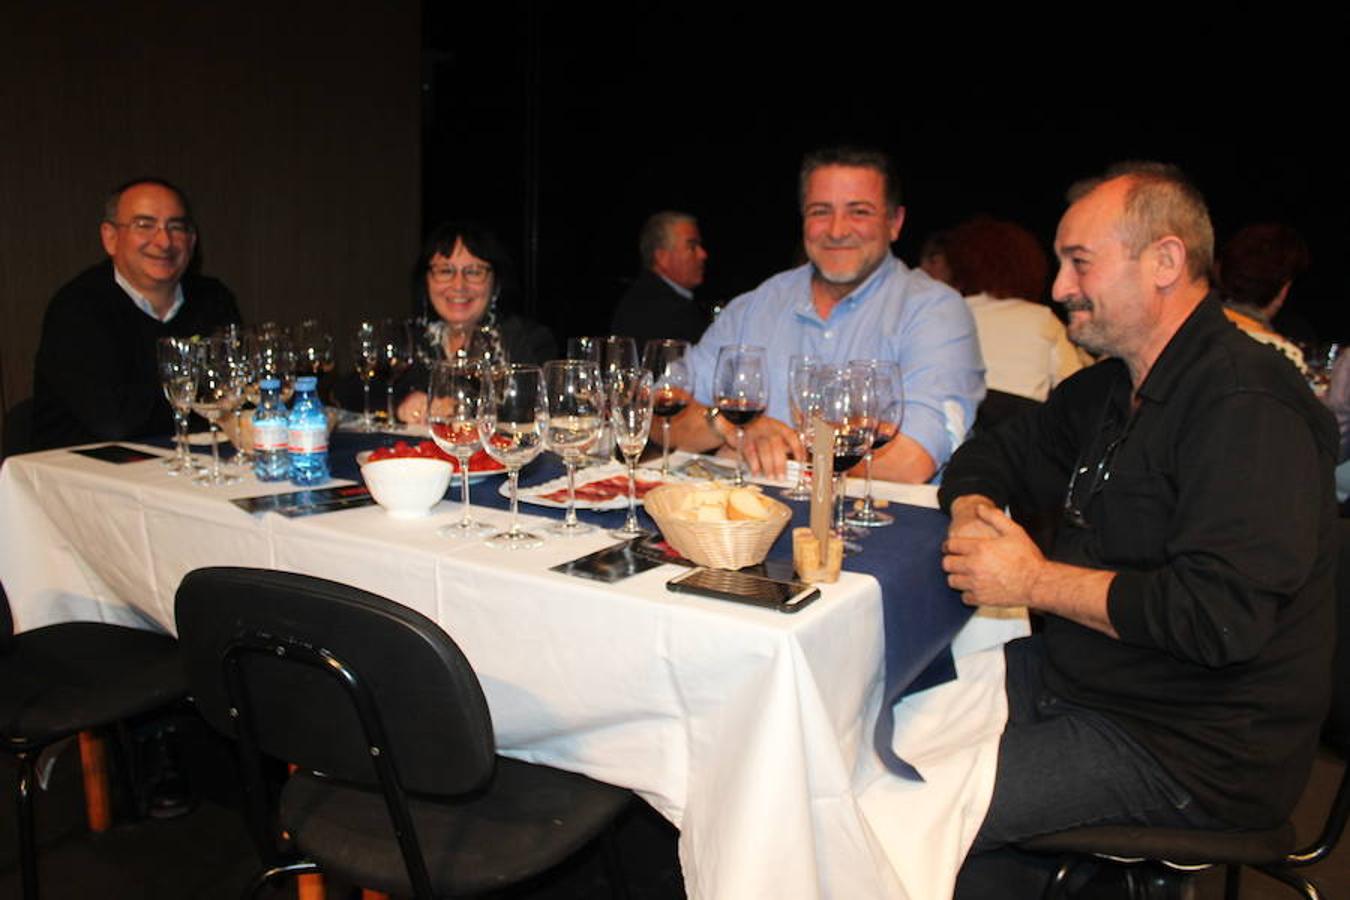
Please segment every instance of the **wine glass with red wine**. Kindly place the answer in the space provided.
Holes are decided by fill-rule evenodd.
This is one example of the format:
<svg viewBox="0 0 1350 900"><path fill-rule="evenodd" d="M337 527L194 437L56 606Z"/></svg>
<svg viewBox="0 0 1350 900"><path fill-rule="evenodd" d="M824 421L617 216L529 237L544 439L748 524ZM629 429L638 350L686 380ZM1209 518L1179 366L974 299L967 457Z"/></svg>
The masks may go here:
<svg viewBox="0 0 1350 900"><path fill-rule="evenodd" d="M742 345L726 345L719 350L714 380L714 402L721 414L735 426L737 435L737 472L735 482L739 486L745 483L745 465L743 449L745 427L765 411L768 403L768 383L766 351L762 346Z"/></svg>
<svg viewBox="0 0 1350 900"><path fill-rule="evenodd" d="M844 521L844 510L847 472L863 460L871 449L875 425L876 407L875 379L871 371L864 367L844 367L830 370L822 376L820 395L820 415L834 429L833 454L833 469L835 480L835 504L834 529L842 539L845 553L855 553L861 551L861 546L846 539L851 536Z"/></svg>
<svg viewBox="0 0 1350 900"><path fill-rule="evenodd" d="M876 419L872 445L865 459L866 491L861 508L855 510L844 519L848 525L869 528L886 526L894 523L893 515L875 510L873 498L872 465L873 455L898 434L903 417L904 397L902 374L899 364L891 361L875 360L857 360L849 362L850 367L859 367L872 371L876 393Z"/></svg>
<svg viewBox="0 0 1350 900"><path fill-rule="evenodd" d="M692 388L692 378L687 359L689 345L687 341L672 339L653 339L646 343L643 356L643 367L653 375L654 415L662 420L662 459L661 472L663 476L669 475L669 432L671 419L686 408Z"/></svg>

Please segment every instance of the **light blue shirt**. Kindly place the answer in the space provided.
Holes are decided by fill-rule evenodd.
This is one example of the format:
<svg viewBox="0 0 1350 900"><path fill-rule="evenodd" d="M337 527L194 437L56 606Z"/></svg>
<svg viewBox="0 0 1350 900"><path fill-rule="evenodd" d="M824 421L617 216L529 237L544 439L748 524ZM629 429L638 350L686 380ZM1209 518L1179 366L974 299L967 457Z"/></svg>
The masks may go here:
<svg viewBox="0 0 1350 900"><path fill-rule="evenodd" d="M134 305L144 313L157 321L169 322L176 316L183 306L185 299L181 284L175 285L174 302L162 319L154 309L150 301L130 284L114 266L114 280L133 301Z"/></svg>
<svg viewBox="0 0 1350 900"><path fill-rule="evenodd" d="M718 350L729 343L758 345L766 347L770 374L768 415L791 423L787 387L790 356L801 354L815 355L834 365L857 359L882 359L900 363L906 400L901 431L920 444L940 468L966 435L985 392L984 369L973 319L960 294L889 255L859 288L836 304L827 320L820 317L811 301L812 264L781 273L732 301L688 354L694 375L696 400L706 405L713 403L712 386Z"/></svg>

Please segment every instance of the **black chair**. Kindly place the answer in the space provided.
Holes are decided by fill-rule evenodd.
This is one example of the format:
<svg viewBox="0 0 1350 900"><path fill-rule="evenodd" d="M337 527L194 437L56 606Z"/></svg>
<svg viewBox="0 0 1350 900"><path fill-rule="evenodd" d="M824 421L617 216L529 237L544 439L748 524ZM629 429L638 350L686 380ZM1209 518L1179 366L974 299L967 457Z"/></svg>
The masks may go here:
<svg viewBox="0 0 1350 900"><path fill-rule="evenodd" d="M166 705L186 695L186 683L174 638L140 629L95 623L70 623L48 626L13 635L8 599L0 587L0 739L17 760L17 802L20 870L25 899L37 900L38 884L33 797L36 758L46 747L75 734L109 725Z"/></svg>
<svg viewBox="0 0 1350 900"><path fill-rule="evenodd" d="M189 680L201 712L211 725L239 742L250 828L267 868L252 884L251 893L279 875L323 870L355 885L418 898L475 893L521 882L551 868L609 828L631 799L629 792L578 775L497 756L488 710L477 677L457 646L435 623L410 609L355 588L302 575L253 569L213 568L191 572L178 588L176 614ZM279 847L262 772L262 753L299 766L281 790L278 827L291 837L300 856ZM612 890L623 895L612 843L605 842Z"/></svg>
<svg viewBox="0 0 1350 900"><path fill-rule="evenodd" d="M1252 867L1291 887L1308 900L1322 900L1320 888L1295 870L1323 861L1333 851L1344 831L1350 814L1350 682L1344 671L1350 648L1350 519L1339 522L1340 556L1337 577L1337 661L1333 676L1332 703L1323 732L1323 744L1347 764L1321 833L1309 846L1296 850L1294 830L1290 823L1265 831L1210 832L1201 830L1118 826L1083 827L1037 837L1022 844L1023 850L1063 856L1062 864L1045 894L1046 898L1060 897L1076 866L1090 857L1117 863L1144 864L1143 871L1127 871L1127 885L1133 898L1179 895L1181 884L1194 872L1218 865L1226 865L1225 900L1238 900L1241 867Z"/></svg>

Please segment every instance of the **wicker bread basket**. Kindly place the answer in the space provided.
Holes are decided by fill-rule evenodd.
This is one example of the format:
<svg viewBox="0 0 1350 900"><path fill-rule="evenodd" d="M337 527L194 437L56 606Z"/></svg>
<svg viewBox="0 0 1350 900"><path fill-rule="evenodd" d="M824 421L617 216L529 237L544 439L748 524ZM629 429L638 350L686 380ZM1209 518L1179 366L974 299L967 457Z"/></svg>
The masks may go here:
<svg viewBox="0 0 1350 900"><path fill-rule="evenodd" d="M737 569L762 562L777 537L792 517L791 509L779 501L761 495L761 500L769 509L769 517L763 520L739 520L723 522L695 522L675 517L675 512L686 493L707 489L707 483L665 484L649 492L644 499L645 509L658 526L667 542L682 555L699 565L727 569Z"/></svg>

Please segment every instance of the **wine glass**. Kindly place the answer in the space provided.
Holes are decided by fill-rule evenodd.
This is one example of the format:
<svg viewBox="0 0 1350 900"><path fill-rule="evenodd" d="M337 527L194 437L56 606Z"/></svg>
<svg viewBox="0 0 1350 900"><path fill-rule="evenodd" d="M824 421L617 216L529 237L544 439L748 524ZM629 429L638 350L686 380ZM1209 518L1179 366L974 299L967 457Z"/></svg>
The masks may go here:
<svg viewBox="0 0 1350 900"><path fill-rule="evenodd" d="M649 533L640 527L636 515L636 468L639 457L647 443L653 411L652 373L645 369L625 368L614 371L610 399L611 418L616 442L624 457L628 470L628 513L623 526L610 532L614 537L627 539L645 537Z"/></svg>
<svg viewBox="0 0 1350 900"><path fill-rule="evenodd" d="M799 463L797 480L794 486L780 491L782 497L791 500L809 500L812 494L806 480L809 468L807 462L812 452L811 424L813 416L819 411L819 380L816 376L823 364L821 358L811 355L794 355L790 358L788 378L789 405L794 427L802 444L805 456Z"/></svg>
<svg viewBox="0 0 1350 900"><path fill-rule="evenodd" d="M163 461L169 474L177 475L183 472L194 472L200 468L193 459L188 446L188 418L195 393L195 371L193 367L193 343L187 338L166 337L159 339L157 347L157 362L164 393L173 411L175 424L175 455Z"/></svg>
<svg viewBox="0 0 1350 900"><path fill-rule="evenodd" d="M846 538L853 536L843 521L847 471L862 461L871 447L876 411L876 395L874 378L870 370L860 367L842 367L822 371L820 385L820 415L834 430L833 453L833 470L835 482L835 502L834 529L842 540L845 553L859 552L862 547Z"/></svg>
<svg viewBox="0 0 1350 900"><path fill-rule="evenodd" d="M564 521L548 529L552 534L570 536L593 532L595 527L578 522L575 510L575 472L577 465L599 438L603 419L604 394L598 366L589 360L555 360L546 363L543 370L549 421L545 439L546 447L561 456L567 470L568 500Z"/></svg>
<svg viewBox="0 0 1350 900"><path fill-rule="evenodd" d="M233 427L228 435L235 452L229 464L251 470L254 457L251 434L245 434L243 406L252 391L253 397L260 397L259 378L252 356L247 350L252 332L247 330L239 333L233 345L230 361L233 375L236 399L232 409Z"/></svg>
<svg viewBox="0 0 1350 900"><path fill-rule="evenodd" d="M600 348L603 338L589 336L569 337L566 350L566 359L590 360L599 365L601 361L601 355Z"/></svg>
<svg viewBox="0 0 1350 900"><path fill-rule="evenodd" d="M194 347L193 362L195 377L195 391L191 405L193 410L209 422L211 431L212 463L210 470L196 477L194 483L216 485L236 483L240 477L223 473L220 466L218 439L220 419L231 411L240 401L239 385L235 360L237 351L232 341L226 336L216 336L199 343Z"/></svg>
<svg viewBox="0 0 1350 900"><path fill-rule="evenodd" d="M370 404L370 390L371 382L382 374L384 368L381 356L382 342L378 323L363 320L356 328L352 338L351 345L354 368L362 383L363 399L363 412L358 431L373 432L376 428Z"/></svg>
<svg viewBox="0 0 1350 900"><path fill-rule="evenodd" d="M661 417L662 429L662 455L661 472L663 476L669 475L669 435L671 419L686 408L692 387L692 379L687 356L690 344L686 341L671 339L654 339L647 342L643 355L643 367L653 374L654 415Z"/></svg>
<svg viewBox="0 0 1350 900"><path fill-rule="evenodd" d="M861 367L872 372L876 394L876 417L872 443L865 458L866 492L861 508L846 516L845 521L848 525L869 528L891 525L895 519L890 514L875 510L873 503L872 461L874 453L886 445L898 432L903 419L904 398L902 374L899 364L891 361L870 360L850 361L850 367Z"/></svg>
<svg viewBox="0 0 1350 900"><path fill-rule="evenodd" d="M726 345L719 350L714 379L714 392L715 404L725 418L735 426L737 435L737 468L735 485L746 484L744 452L744 428L763 413L768 403L768 384L766 350L761 346L743 345Z"/></svg>
<svg viewBox="0 0 1350 900"><path fill-rule="evenodd" d="M333 338L316 319L306 319L297 327L293 341L298 370L321 377L330 373L334 370Z"/></svg>
<svg viewBox="0 0 1350 900"><path fill-rule="evenodd" d="M484 381L485 392L480 408L478 422L480 436L487 453L507 468L509 481L511 524L508 530L494 535L486 541L490 546L508 549L531 549L542 545L542 538L521 529L518 519L518 478L520 469L535 458L541 450L547 422L547 409L542 370L538 366L511 365L490 370Z"/></svg>
<svg viewBox="0 0 1350 900"><path fill-rule="evenodd" d="M453 538L472 537L491 529L491 525L473 520L470 510L470 458L481 446L478 419L482 401L486 370L481 364L453 359L435 364L431 372L428 390L428 423L432 439L442 450L456 457L460 468L463 514L457 523L445 526L438 531L441 536Z"/></svg>
<svg viewBox="0 0 1350 900"><path fill-rule="evenodd" d="M411 367L414 350L413 320L385 319L380 323L379 336L379 357L381 366L386 373L385 386L386 399L385 420L392 427L397 422L394 407L394 387L396 382Z"/></svg>

